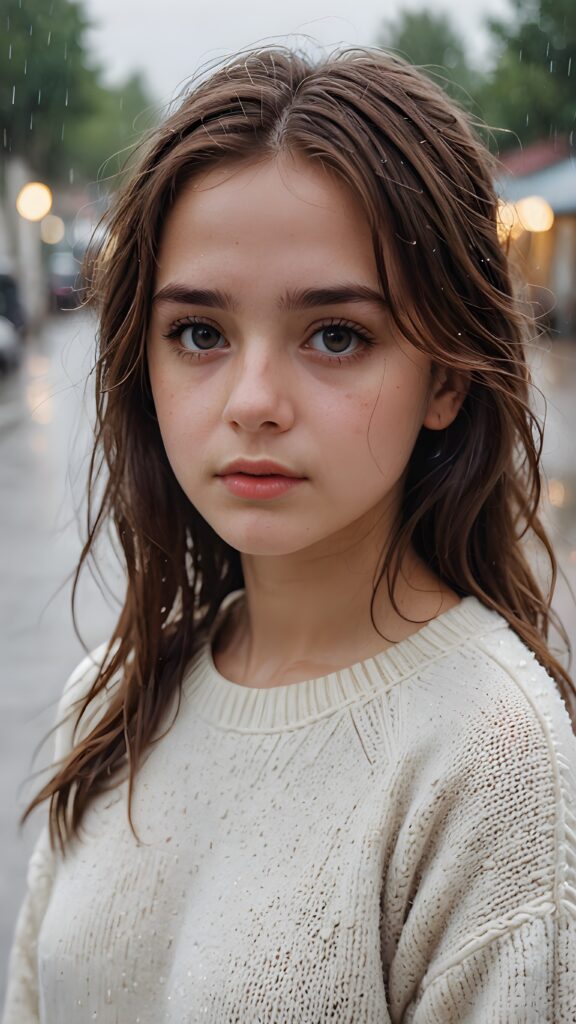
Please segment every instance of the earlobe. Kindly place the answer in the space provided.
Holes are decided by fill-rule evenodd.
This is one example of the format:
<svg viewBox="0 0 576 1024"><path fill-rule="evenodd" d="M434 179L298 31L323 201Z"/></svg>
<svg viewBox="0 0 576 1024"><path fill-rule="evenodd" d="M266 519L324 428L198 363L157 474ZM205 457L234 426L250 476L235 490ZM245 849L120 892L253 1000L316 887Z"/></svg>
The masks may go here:
<svg viewBox="0 0 576 1024"><path fill-rule="evenodd" d="M469 375L442 367L438 367L429 398L427 410L422 425L433 430L443 430L455 420L468 392L470 382Z"/></svg>

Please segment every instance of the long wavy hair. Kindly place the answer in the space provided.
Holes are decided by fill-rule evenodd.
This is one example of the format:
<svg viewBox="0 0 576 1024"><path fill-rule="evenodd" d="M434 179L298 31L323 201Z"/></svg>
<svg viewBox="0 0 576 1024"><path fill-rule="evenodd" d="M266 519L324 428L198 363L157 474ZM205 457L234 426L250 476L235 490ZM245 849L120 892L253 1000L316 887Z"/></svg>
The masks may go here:
<svg viewBox="0 0 576 1024"><path fill-rule="evenodd" d="M434 458L439 433L422 428L409 463L402 509L384 552L377 585L385 578L391 598L404 553L410 544L442 581L461 596L472 595L504 617L554 679L575 724L574 684L548 646L549 625L555 624L568 648L568 638L549 607L558 567L540 518L542 429L531 408L526 346L538 333L515 296L507 254L498 236L498 203L493 186L495 167L471 119L430 79L399 58L368 46L343 49L315 61L301 51L277 45L236 54L193 85L141 146L138 162L106 215L106 231L90 249L85 265L89 304L99 312L98 353L95 369L96 427L88 481L88 535L75 572L72 599L73 616L78 578L104 525L112 523L125 560L127 582L124 602L103 660L81 705L77 726L93 700L114 677L121 681L106 696L104 713L83 739L77 740L21 818L49 798L50 839L62 848L78 830L87 804L99 792L113 785L124 765L128 774L128 816L130 823L135 773L180 688L188 663L208 635L224 596L244 586L240 554L217 535L184 495L169 464L154 413L145 350L156 262L164 221L181 188L212 167L292 153L321 164L343 179L360 200L370 225L380 281L398 332L438 364L467 373L471 385L458 416L443 433L440 455ZM532 568L529 541L548 558L550 585L539 582Z"/></svg>

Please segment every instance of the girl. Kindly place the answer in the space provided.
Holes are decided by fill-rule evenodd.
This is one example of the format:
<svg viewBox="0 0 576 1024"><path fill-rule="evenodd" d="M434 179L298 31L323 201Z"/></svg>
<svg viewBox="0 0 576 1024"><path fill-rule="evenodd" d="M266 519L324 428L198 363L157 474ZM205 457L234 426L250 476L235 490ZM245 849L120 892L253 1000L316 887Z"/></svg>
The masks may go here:
<svg viewBox="0 0 576 1024"><path fill-rule="evenodd" d="M367 47L341 51L317 62L282 46L237 56L198 84L157 130L111 211L107 234L87 266L100 319L96 380L98 419L89 496L105 463L108 477L77 571L111 518L126 560L127 594L114 634L71 674L59 709L54 774L25 812L49 798L49 818L32 857L11 959L4 1024L152 1024L201 1021L213 1024L452 1024L567 1024L576 1020L576 742L571 722L572 683L546 644L551 607L531 569L524 536L538 540L556 564L537 514L541 485L524 347L529 331L512 293L506 258L498 238L492 164L465 117L433 83L402 61Z"/></svg>

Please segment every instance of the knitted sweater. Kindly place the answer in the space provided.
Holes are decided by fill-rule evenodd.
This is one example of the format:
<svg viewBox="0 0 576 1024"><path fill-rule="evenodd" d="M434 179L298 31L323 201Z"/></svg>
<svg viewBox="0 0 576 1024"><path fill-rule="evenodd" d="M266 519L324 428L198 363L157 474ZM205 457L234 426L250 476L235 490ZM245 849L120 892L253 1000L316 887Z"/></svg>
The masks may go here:
<svg viewBox="0 0 576 1024"><path fill-rule="evenodd" d="M571 1024L576 1021L576 739L557 686L502 617L469 596L409 637L374 657L321 678L268 689L248 687L227 680L215 669L210 638L190 662L169 731L149 751L136 779L133 819L139 843L126 822L126 781L91 802L81 834L64 859L50 852L45 827L30 861L27 894L17 921L3 1024L342 1024ZM60 706L60 715L90 684L102 646L71 675ZM56 756L70 743L71 723L58 731Z"/></svg>

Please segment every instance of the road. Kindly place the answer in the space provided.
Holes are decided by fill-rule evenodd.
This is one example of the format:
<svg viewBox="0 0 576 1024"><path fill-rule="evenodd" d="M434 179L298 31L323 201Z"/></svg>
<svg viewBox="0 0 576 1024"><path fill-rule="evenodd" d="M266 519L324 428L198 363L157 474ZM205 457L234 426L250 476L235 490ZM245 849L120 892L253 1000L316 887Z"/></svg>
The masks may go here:
<svg viewBox="0 0 576 1024"><path fill-rule="evenodd" d="M3 838L0 868L0 1006L3 998L7 957L15 916L23 894L27 859L41 821L37 812L18 836L17 817L37 786L35 779L25 781L32 771L46 768L51 752L50 742L41 749L32 765L33 751L51 727L64 681L85 652L73 632L70 614L70 576L79 554L80 542L76 516L82 499L91 434L91 377L84 395L94 349L94 322L81 311L68 311L50 319L39 336L28 341L25 360L19 372L0 382L0 552L2 571L0 586L0 796L0 833ZM534 350L531 359L536 380L547 397L548 409L544 462L553 504L548 506L547 517L561 567L576 590L576 342L557 342ZM88 650L107 638L118 610L109 596L107 600L87 573L79 592L79 625ZM576 647L576 607L563 580L558 587L555 602ZM118 581L116 593L120 597L121 575L103 550L108 582Z"/></svg>

